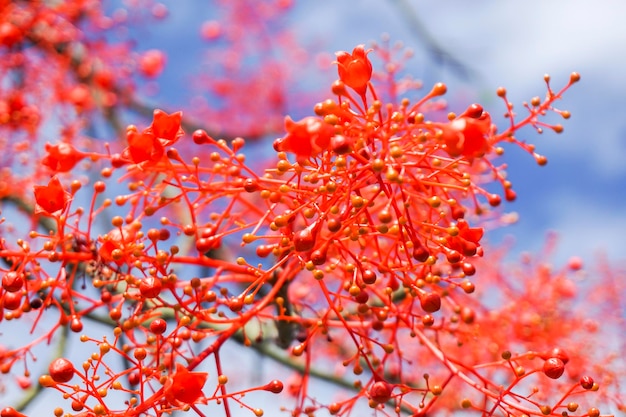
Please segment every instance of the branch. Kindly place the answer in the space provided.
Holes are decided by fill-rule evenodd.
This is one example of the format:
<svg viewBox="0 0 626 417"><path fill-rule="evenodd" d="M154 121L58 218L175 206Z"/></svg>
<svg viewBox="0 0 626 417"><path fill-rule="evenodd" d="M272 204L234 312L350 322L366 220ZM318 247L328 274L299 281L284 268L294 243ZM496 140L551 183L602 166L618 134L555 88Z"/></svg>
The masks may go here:
<svg viewBox="0 0 626 417"><path fill-rule="evenodd" d="M430 32L419 18L416 12L408 0L391 0L396 6L401 17L407 22L410 29L419 40L424 43L428 52L436 63L443 66L447 64L454 73L464 80L469 80L476 77L476 72L466 64L456 57L442 46Z"/></svg>

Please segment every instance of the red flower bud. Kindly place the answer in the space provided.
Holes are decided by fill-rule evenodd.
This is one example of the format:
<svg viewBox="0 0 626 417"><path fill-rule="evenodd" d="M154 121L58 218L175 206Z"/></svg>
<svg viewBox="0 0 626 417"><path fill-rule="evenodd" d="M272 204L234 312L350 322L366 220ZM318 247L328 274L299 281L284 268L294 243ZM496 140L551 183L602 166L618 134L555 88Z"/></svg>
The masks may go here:
<svg viewBox="0 0 626 417"><path fill-rule="evenodd" d="M364 95L372 75L372 64L366 56L369 50L365 52L364 45L359 45L353 49L352 54L342 51L336 53L338 68L339 79L346 85L352 88L360 95Z"/></svg>
<svg viewBox="0 0 626 417"><path fill-rule="evenodd" d="M564 372L565 365L561 359L555 358L548 358L544 363L543 367L543 371L545 375L552 379L558 379Z"/></svg>
<svg viewBox="0 0 626 417"><path fill-rule="evenodd" d="M73 146L67 143L60 143L53 145L46 143L45 148L48 154L42 159L42 164L49 167L52 171L59 172L68 172L80 161L87 155L76 150Z"/></svg>
<svg viewBox="0 0 626 417"><path fill-rule="evenodd" d="M372 400L377 403L384 403L388 401L391 397L393 389L393 386L384 381L378 381L373 383L369 390L369 395Z"/></svg>
<svg viewBox="0 0 626 417"><path fill-rule="evenodd" d="M60 383L67 383L73 378L75 370L73 364L68 360L64 358L56 358L49 366L49 373L51 377L55 382Z"/></svg>

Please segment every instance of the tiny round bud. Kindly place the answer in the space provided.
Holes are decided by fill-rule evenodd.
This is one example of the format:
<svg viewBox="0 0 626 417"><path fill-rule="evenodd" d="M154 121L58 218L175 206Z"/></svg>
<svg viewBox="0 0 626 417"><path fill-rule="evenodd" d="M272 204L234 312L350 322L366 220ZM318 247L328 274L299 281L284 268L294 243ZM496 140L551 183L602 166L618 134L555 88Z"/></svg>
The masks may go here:
<svg viewBox="0 0 626 417"><path fill-rule="evenodd" d="M599 417L600 415L600 410L594 407L588 409L587 413L588 417Z"/></svg>
<svg viewBox="0 0 626 417"><path fill-rule="evenodd" d="M294 242L295 250L299 252L306 252L312 249L315 245L316 240L310 228L306 228L296 233L295 233L293 241Z"/></svg>
<svg viewBox="0 0 626 417"><path fill-rule="evenodd" d="M336 80L332 85L331 88L332 93L339 96L343 95L347 95L347 94L344 82L340 80Z"/></svg>
<svg viewBox="0 0 626 417"><path fill-rule="evenodd" d="M2 287L8 292L16 292L21 290L24 284L23 274L19 274L14 271L10 271L5 274L2 279Z"/></svg>
<svg viewBox="0 0 626 417"><path fill-rule="evenodd" d="M160 319L156 319L150 323L150 331L155 334L159 335L163 334L166 330L167 326L167 324L165 320L158 318Z"/></svg>
<svg viewBox="0 0 626 417"><path fill-rule="evenodd" d="M158 297L160 293L162 288L162 284L159 278L149 276L142 279L139 285L139 289L142 296L146 298L154 298Z"/></svg>
<svg viewBox="0 0 626 417"><path fill-rule="evenodd" d="M461 116L477 119L481 117L483 113L483 107L479 104L475 103L471 105L470 105Z"/></svg>
<svg viewBox="0 0 626 417"><path fill-rule="evenodd" d="M428 313L432 313L438 311L441 307L441 300L440 296L436 293L427 293L420 297L420 304L423 310Z"/></svg>
<svg viewBox="0 0 626 417"><path fill-rule="evenodd" d="M560 359L554 357L548 359L544 362L543 369L544 374L552 379L557 379L563 375L565 366L564 362Z"/></svg>
<svg viewBox="0 0 626 417"><path fill-rule="evenodd" d="M83 326L82 322L79 317L75 317L77 316L73 317L70 324L70 328L73 332L78 333L82 331L83 330Z"/></svg>
<svg viewBox="0 0 626 417"><path fill-rule="evenodd" d="M265 386L265 390L276 394L281 393L284 387L283 383L279 380L273 380Z"/></svg>
<svg viewBox="0 0 626 417"><path fill-rule="evenodd" d="M588 376L584 376L580 379L580 383L583 389L589 390L593 388L594 384L594 380L592 377Z"/></svg>
<svg viewBox="0 0 626 417"><path fill-rule="evenodd" d="M557 347L548 352L544 352L538 355L542 358L542 359L547 360L550 358L556 358L560 359L563 363L563 364L567 364L569 360L569 356L566 351L562 349Z"/></svg>
<svg viewBox="0 0 626 417"><path fill-rule="evenodd" d="M368 270L363 271L362 278L363 282L368 285L371 285L375 283L377 279L376 275L373 271L368 269Z"/></svg>
<svg viewBox="0 0 626 417"><path fill-rule="evenodd" d="M49 366L49 373L51 377L55 382L60 383L67 383L73 378L75 370L73 364L68 360L64 358L56 358Z"/></svg>
<svg viewBox="0 0 626 417"><path fill-rule="evenodd" d="M197 129L199 130L194 131L192 135L192 139L196 144L200 145L208 142L212 140L205 130L201 129Z"/></svg>
<svg viewBox="0 0 626 417"><path fill-rule="evenodd" d="M369 390L369 395L372 400L377 403L384 403L390 400L393 390L393 386L384 381L378 381L373 383Z"/></svg>
<svg viewBox="0 0 626 417"><path fill-rule="evenodd" d="M336 135L331 138L331 148L336 154L341 155L347 154L351 151L352 147L352 143L351 139L347 138L346 136L340 135Z"/></svg>
<svg viewBox="0 0 626 417"><path fill-rule="evenodd" d="M443 83L436 83L433 87L429 95L433 97L438 96L444 95L447 91L447 86Z"/></svg>

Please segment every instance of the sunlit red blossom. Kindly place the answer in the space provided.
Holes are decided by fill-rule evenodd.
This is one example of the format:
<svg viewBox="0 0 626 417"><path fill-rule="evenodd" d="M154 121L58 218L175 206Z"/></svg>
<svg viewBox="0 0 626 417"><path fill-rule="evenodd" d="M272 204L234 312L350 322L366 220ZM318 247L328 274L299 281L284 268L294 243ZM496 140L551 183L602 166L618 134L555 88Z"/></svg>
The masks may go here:
<svg viewBox="0 0 626 417"><path fill-rule="evenodd" d="M491 120L490 115L486 112L484 112L477 118L466 116L460 117L440 126L442 133L442 138L445 144L445 149L448 154L453 157L463 156L469 159L482 156L489 151L489 147L488 136L491 131Z"/></svg>
<svg viewBox="0 0 626 417"><path fill-rule="evenodd" d="M285 122L285 128L288 134L282 138L278 139L274 142L274 147L277 151L281 151L294 153L299 160L306 159L316 155L327 149L330 145L331 139L335 133L335 129L332 125L325 123L322 119L315 117L306 117L298 121L293 121L290 117L286 117Z"/></svg>
<svg viewBox="0 0 626 417"><path fill-rule="evenodd" d="M184 131L181 127L182 112L176 112L169 115L162 110L156 109L153 116L153 121L151 125L145 132L151 131L154 136L160 140L163 146L169 146L175 143L180 137L184 135Z"/></svg>
<svg viewBox="0 0 626 417"><path fill-rule="evenodd" d="M161 160L164 155L164 148L160 140L153 133L146 130L140 133L131 129L127 136L129 144L124 153L127 153L131 160L136 164L144 162L156 163Z"/></svg>
<svg viewBox="0 0 626 417"><path fill-rule="evenodd" d="M47 143L45 147L48 154L42 159L42 164L48 167L55 172L68 172L80 161L85 158L86 154L77 150L71 145L67 143L58 143L54 145Z"/></svg>
<svg viewBox="0 0 626 417"><path fill-rule="evenodd" d="M177 362L175 372L166 382L163 389L165 398L172 404L176 405L180 403L189 404L193 404L200 398L204 396L202 390L209 373L201 372L190 372L186 367Z"/></svg>
<svg viewBox="0 0 626 417"><path fill-rule="evenodd" d="M340 80L353 89L360 95L364 95L372 75L372 65L370 61L366 56L369 51L365 51L364 45L359 45L353 49L352 54L344 51L337 52L336 55L338 66L338 72Z"/></svg>
<svg viewBox="0 0 626 417"><path fill-rule="evenodd" d="M46 186L34 186L34 191L36 203L35 212L38 213L44 213L55 216L65 210L71 199L71 194L64 189L59 179L54 175Z"/></svg>

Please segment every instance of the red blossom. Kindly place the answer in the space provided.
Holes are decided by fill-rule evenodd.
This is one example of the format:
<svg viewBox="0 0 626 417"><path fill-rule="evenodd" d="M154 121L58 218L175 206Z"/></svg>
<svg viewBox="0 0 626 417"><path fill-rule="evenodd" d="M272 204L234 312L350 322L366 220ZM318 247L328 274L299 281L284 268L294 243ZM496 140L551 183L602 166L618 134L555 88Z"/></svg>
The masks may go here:
<svg viewBox="0 0 626 417"><path fill-rule="evenodd" d="M322 152L330 146L331 138L335 135L335 130L333 126L316 117L307 117L296 122L289 117L285 118L285 128L288 134L282 138L278 139L274 142L274 147L277 151L281 151L294 153L299 160L309 158Z"/></svg>
<svg viewBox="0 0 626 417"><path fill-rule="evenodd" d="M101 258L106 261L113 261L119 265L121 265L128 260L125 258L131 253L134 247L133 243L136 238L136 232L132 227L128 226L121 229L114 229L104 236L98 238L101 243L98 253Z"/></svg>
<svg viewBox="0 0 626 417"><path fill-rule="evenodd" d="M336 53L339 78L348 86L354 89L359 95L364 95L372 75L372 65L367 56L368 51L365 52L364 45L359 45L353 49L352 54L342 51Z"/></svg>
<svg viewBox="0 0 626 417"><path fill-rule="evenodd" d="M451 249L455 250L466 256L472 256L476 254L480 244L480 240L482 239L484 232L484 228L471 228L465 220L459 218L457 225L459 232L456 236L448 238L448 242L447 246Z"/></svg>
<svg viewBox="0 0 626 417"><path fill-rule="evenodd" d="M202 390L209 373L191 372L180 363L176 363L176 371L166 382L164 386L164 397L172 404L176 404L180 403L191 404L195 402L200 398L204 396Z"/></svg>
<svg viewBox="0 0 626 417"><path fill-rule="evenodd" d="M158 109L154 110L153 121L151 125L147 130L152 132L152 134L161 140L162 145L167 146L171 145L177 141L180 137L184 135L184 131L181 127L182 112L177 112L170 114Z"/></svg>
<svg viewBox="0 0 626 417"><path fill-rule="evenodd" d="M491 120L490 115L486 112L482 112L479 117L462 116L447 123L441 126L442 134L442 138L445 144L445 149L448 154L453 157L463 156L469 159L482 156L488 152L490 146L487 139L491 129Z"/></svg>
<svg viewBox="0 0 626 417"><path fill-rule="evenodd" d="M65 210L71 199L71 194L64 189L59 179L54 175L46 186L34 186L34 191L36 203L35 213L44 213L50 215L58 215Z"/></svg>
<svg viewBox="0 0 626 417"><path fill-rule="evenodd" d="M161 160L164 154L164 149L163 145L156 135L146 129L142 133L132 130L128 132L128 146L125 152L136 165L143 162L155 163Z"/></svg>
<svg viewBox="0 0 626 417"><path fill-rule="evenodd" d="M42 160L42 164L49 167L52 170L56 172L68 172L80 161L87 155L77 150L71 145L67 143L58 143L54 145L47 143L44 147L48 153Z"/></svg>

